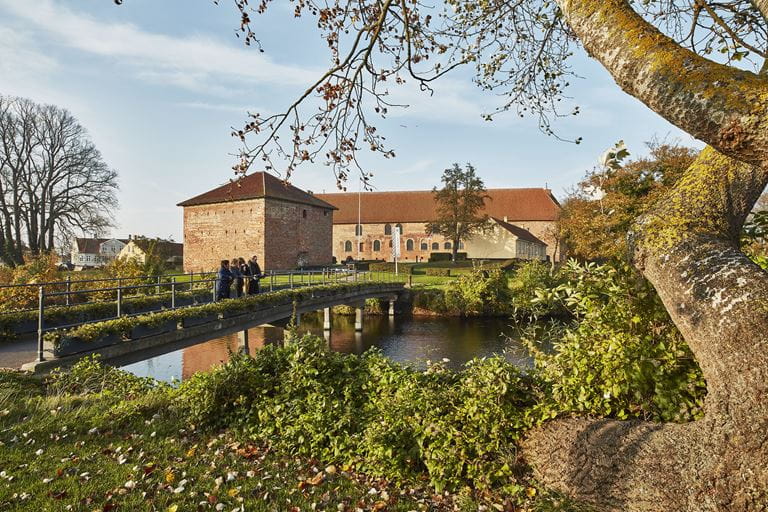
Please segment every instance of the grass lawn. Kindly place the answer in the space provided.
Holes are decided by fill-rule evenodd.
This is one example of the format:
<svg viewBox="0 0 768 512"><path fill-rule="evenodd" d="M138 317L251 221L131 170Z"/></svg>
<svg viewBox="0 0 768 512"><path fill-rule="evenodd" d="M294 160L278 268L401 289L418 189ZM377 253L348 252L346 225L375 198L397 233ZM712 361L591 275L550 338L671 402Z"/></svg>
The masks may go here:
<svg viewBox="0 0 768 512"><path fill-rule="evenodd" d="M45 388L28 377L0 371L0 510L149 511L179 512L192 510L303 511L432 511L525 510L496 494L474 492L467 488L458 494L436 493L418 482L399 486L380 479L372 479L344 467L327 466L319 462L273 452L267 447L254 445L231 431L204 431L171 413L172 393L151 391L124 398L107 391L93 394L70 394ZM547 500L529 510L567 510L556 501Z"/></svg>

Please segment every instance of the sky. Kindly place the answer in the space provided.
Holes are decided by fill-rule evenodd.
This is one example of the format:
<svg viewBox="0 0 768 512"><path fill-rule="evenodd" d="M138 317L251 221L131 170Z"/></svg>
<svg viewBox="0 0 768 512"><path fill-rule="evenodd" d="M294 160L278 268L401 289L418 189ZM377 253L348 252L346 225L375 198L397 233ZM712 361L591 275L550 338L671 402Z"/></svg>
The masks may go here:
<svg viewBox="0 0 768 512"><path fill-rule="evenodd" d="M279 112L324 71L328 53L311 19L295 20L292 0L275 0L266 16L254 16L254 26L265 52L246 47L234 34L240 18L228 1L216 6L212 0L127 0L119 7L110 0L0 0L0 94L25 97L40 103L52 103L70 110L87 130L108 164L119 172L119 206L112 235L121 238L131 234L182 240L182 210L175 204L228 181L240 146L230 130L243 124L249 111ZM554 124L559 135L584 138L579 146L540 133L535 118L520 118L511 113L488 123L480 117L499 103L497 98L474 87L466 69L437 82L432 96L409 89L394 92L409 108L392 112L382 128L397 156L393 160L367 154L362 160L376 190L430 189L438 184L443 170L455 163L471 162L488 187L549 187L559 199L596 164L601 153L623 139L633 157L646 154L645 142L654 137L701 145L620 90L598 63L578 52L572 63L579 75L569 92L583 113ZM319 162L301 166L291 177L293 185L316 192L337 192L332 170ZM348 190L358 190L354 178Z"/></svg>

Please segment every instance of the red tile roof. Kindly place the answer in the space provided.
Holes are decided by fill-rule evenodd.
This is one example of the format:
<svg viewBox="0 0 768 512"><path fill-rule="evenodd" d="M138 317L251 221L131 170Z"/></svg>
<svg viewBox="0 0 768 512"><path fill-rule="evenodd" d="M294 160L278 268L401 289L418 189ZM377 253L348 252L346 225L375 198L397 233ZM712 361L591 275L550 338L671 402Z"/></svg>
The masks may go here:
<svg viewBox="0 0 768 512"><path fill-rule="evenodd" d="M519 239L534 243L540 244L546 246L547 244L535 236L527 230L494 217L491 218L497 223L504 229L516 236Z"/></svg>
<svg viewBox="0 0 768 512"><path fill-rule="evenodd" d="M266 172L257 172L235 180L204 193L182 202L177 205L182 207L259 198L271 198L329 209L335 209L333 206L313 195L289 184L278 178Z"/></svg>
<svg viewBox="0 0 768 512"><path fill-rule="evenodd" d="M436 220L436 206L432 191L394 191L392 192L361 192L360 197L361 223L427 222ZM488 189L484 212L490 216L501 218L507 217L508 221L555 221L560 213L560 205L548 189L540 188L512 188L508 189ZM356 224L358 220L358 193L328 193L315 196L339 208L333 218L333 224Z"/></svg>

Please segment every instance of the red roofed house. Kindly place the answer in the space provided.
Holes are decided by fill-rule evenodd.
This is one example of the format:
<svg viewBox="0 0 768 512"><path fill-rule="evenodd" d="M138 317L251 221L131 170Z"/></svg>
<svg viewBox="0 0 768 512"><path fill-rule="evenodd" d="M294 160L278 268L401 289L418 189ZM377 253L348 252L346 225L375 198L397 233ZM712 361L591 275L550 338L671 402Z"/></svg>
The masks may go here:
<svg viewBox="0 0 768 512"><path fill-rule="evenodd" d="M436 219L436 205L432 191L399 191L393 192L377 192L320 194L316 196L339 209L333 216L333 253L339 262L350 258L391 260L392 228L401 227L401 260L428 260L432 252L451 252L451 241L439 236L431 236L426 233L425 224ZM461 244L458 251L466 252L469 258L498 259L518 258L523 259L562 259L562 252L556 238L556 223L561 206L547 188L520 188L516 189L488 189L484 210L494 222L493 230L488 234L478 236Z"/></svg>
<svg viewBox="0 0 768 512"><path fill-rule="evenodd" d="M309 192L303 191L265 172L257 172L213 189L178 204L184 209L184 271L209 271L218 269L220 260L257 255L262 270L278 270L309 266L329 265L332 261L333 206Z"/></svg>

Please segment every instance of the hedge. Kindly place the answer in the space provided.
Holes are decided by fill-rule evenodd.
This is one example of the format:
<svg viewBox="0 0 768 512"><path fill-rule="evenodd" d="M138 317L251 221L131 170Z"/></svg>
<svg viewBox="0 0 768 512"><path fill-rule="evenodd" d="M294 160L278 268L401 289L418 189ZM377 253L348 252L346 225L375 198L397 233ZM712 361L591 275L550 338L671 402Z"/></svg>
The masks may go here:
<svg viewBox="0 0 768 512"><path fill-rule="evenodd" d="M45 308L44 323L48 325L65 322L72 323L110 318L116 315L116 301L85 304L78 304L70 306L57 306ZM29 322L37 322L38 316L38 310L30 310L0 315L0 341L11 341L17 338L19 334L26 334L17 332L19 326ZM123 298L121 303L123 311L129 313L137 313L170 306L171 294L162 295L146 295L132 296ZM190 291L176 293L176 301L183 301L191 298L196 301L202 298L211 297L212 293L210 289L198 289Z"/></svg>
<svg viewBox="0 0 768 512"><path fill-rule="evenodd" d="M140 315L128 316L86 324L70 329L63 329L49 332L45 334L45 340L57 345L63 337L78 339L82 341L91 342L103 337L114 334L126 335L133 329L137 327L156 327L168 322L179 322L185 319L198 317L251 310L260 306L275 306L313 296L316 291L350 291L369 287L371 283L341 283L292 289L286 289L266 294L257 295L236 299L230 299L198 306L192 306Z"/></svg>
<svg viewBox="0 0 768 512"><path fill-rule="evenodd" d="M430 253L428 262L435 262L452 261L452 253ZM467 260L467 252L458 252L456 259L458 261L462 261Z"/></svg>
<svg viewBox="0 0 768 512"><path fill-rule="evenodd" d="M386 272L393 273L395 270L395 266L394 262L381 262L377 263L371 263L369 266L369 271L374 272ZM413 265L409 264L398 263L397 269L399 274L412 275L414 267Z"/></svg>
<svg viewBox="0 0 768 512"><path fill-rule="evenodd" d="M425 270L426 275L431 276L436 276L449 277L451 274L451 270L448 268L433 268L427 267Z"/></svg>

